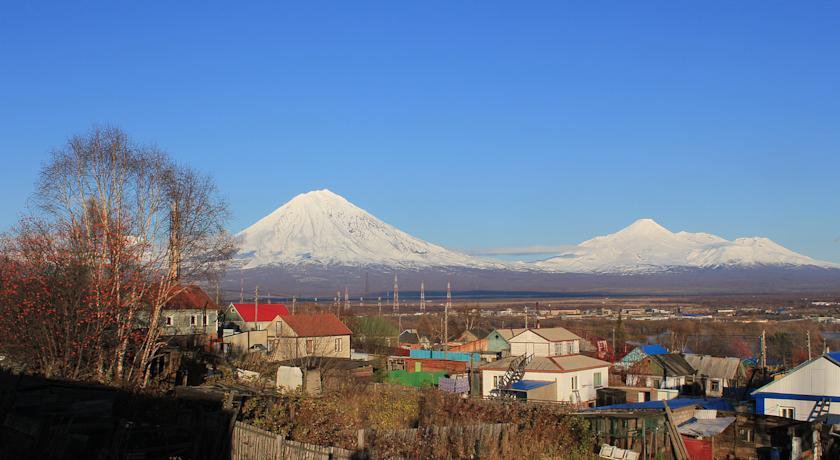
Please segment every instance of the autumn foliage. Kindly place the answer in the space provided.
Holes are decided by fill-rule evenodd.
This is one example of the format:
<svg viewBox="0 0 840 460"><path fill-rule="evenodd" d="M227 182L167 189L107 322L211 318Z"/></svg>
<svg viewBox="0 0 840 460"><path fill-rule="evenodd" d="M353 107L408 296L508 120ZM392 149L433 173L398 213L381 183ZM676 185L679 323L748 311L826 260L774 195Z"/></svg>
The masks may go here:
<svg viewBox="0 0 840 460"><path fill-rule="evenodd" d="M27 371L53 377L93 380L129 385L146 384L150 364L165 343L161 337L160 313L164 305L177 294L183 280L197 281L217 271L232 252L233 247L220 222L226 214L225 204L214 198L214 186L208 179L176 165L160 150L135 144L119 129L97 128L86 135L71 138L66 145L53 153L52 160L43 167L33 202L38 206L1 240L0 269L0 354Z"/></svg>

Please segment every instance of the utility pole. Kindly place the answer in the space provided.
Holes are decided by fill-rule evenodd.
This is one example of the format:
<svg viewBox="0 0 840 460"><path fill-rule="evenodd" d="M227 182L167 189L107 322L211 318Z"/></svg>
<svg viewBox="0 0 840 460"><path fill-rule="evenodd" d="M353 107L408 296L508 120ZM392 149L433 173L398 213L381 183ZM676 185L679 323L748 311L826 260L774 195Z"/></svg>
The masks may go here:
<svg viewBox="0 0 840 460"><path fill-rule="evenodd" d="M340 317L341 307L341 292L337 290L335 299L336 315Z"/></svg>
<svg viewBox="0 0 840 460"><path fill-rule="evenodd" d="M421 311L425 311L426 307L425 299L424 284L421 280L420 295L420 309Z"/></svg>
<svg viewBox="0 0 840 460"><path fill-rule="evenodd" d="M447 298L445 306L444 319L444 345L445 357L449 356L448 355L448 317L449 311L451 307L451 283L447 281Z"/></svg>
<svg viewBox="0 0 840 460"><path fill-rule="evenodd" d="M528 329L528 309L526 305L524 308L525 330L526 329Z"/></svg>
<svg viewBox="0 0 840 460"><path fill-rule="evenodd" d="M244 303L244 278L241 277L240 282L240 304Z"/></svg>
<svg viewBox="0 0 840 460"><path fill-rule="evenodd" d="M393 311L395 314L399 312L399 297L398 284L397 275L396 272L394 277L393 300Z"/></svg>
<svg viewBox="0 0 840 460"><path fill-rule="evenodd" d="M612 361L615 362L615 352L616 342L615 327L613 327L612 330Z"/></svg>
<svg viewBox="0 0 840 460"><path fill-rule="evenodd" d="M760 366L762 369L766 369L766 331L762 330L760 341Z"/></svg>
<svg viewBox="0 0 840 460"><path fill-rule="evenodd" d="M344 309L345 311L349 311L350 307L349 293L348 288L349 287L345 286L344 299Z"/></svg>
<svg viewBox="0 0 840 460"><path fill-rule="evenodd" d="M378 296L377 304L378 310L378 315L381 316L382 316L382 297L380 296Z"/></svg>
<svg viewBox="0 0 840 460"><path fill-rule="evenodd" d="M296 296L293 296L292 301L292 314L295 314L296 310Z"/></svg>
<svg viewBox="0 0 840 460"><path fill-rule="evenodd" d="M811 342L810 331L807 331L806 334L807 341L808 357L809 362L812 358L812 353Z"/></svg>
<svg viewBox="0 0 840 460"><path fill-rule="evenodd" d="M255 288L255 295L254 300L255 310L254 325L254 329L258 331L258 306L259 292L259 288L257 285Z"/></svg>

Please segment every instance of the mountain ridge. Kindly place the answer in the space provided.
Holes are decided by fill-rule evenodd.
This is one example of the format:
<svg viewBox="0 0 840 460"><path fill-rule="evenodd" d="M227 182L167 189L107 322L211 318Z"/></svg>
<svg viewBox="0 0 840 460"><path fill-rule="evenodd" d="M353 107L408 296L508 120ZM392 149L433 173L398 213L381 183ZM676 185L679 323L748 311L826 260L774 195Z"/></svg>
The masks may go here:
<svg viewBox="0 0 840 460"><path fill-rule="evenodd" d="M591 238L555 256L536 262L505 262L473 256L422 240L384 222L344 198L326 189L321 189L298 195L236 235L241 247L236 259L241 269L274 266L377 266L404 269L451 268L560 273L604 273L627 274L661 272L684 268L699 269L722 267L812 267L838 269L840 265L817 260L790 250L765 237L749 237L730 240L709 233L673 232L649 218L639 219L617 232Z"/></svg>

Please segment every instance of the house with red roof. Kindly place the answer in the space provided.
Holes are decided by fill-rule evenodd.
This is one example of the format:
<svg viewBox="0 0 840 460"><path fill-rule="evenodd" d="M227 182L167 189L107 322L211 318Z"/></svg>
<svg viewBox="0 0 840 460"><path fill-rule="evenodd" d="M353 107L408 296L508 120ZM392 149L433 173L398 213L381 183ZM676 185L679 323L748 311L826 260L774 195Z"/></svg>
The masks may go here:
<svg viewBox="0 0 840 460"><path fill-rule="evenodd" d="M194 285L173 285L169 291L170 297L161 310L161 334L167 336L179 336L201 334L214 334L217 330L218 306L201 287Z"/></svg>
<svg viewBox="0 0 840 460"><path fill-rule="evenodd" d="M321 357L350 358L351 354L350 343L352 332L337 316L331 313L279 315L267 326L269 345L272 358L279 360L293 359L307 357Z"/></svg>
<svg viewBox="0 0 840 460"><path fill-rule="evenodd" d="M274 303L231 303L224 312L224 323L234 323L241 331L256 330L263 330L273 321L279 316L285 316L289 315L289 311L284 304Z"/></svg>

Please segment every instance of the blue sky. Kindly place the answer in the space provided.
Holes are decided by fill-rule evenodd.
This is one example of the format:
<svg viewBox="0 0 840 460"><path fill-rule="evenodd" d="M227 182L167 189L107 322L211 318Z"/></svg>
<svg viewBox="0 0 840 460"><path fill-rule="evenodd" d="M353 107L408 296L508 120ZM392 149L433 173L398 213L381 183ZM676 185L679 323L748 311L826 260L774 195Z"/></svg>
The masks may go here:
<svg viewBox="0 0 840 460"><path fill-rule="evenodd" d="M672 230L708 231L728 238L761 235L813 257L840 262L840 128L840 6L835 2L590 2L305 2L289 5L230 2L85 2L81 5L8 2L0 8L0 157L0 229L8 228L23 213L39 168L51 148L96 123L117 124L139 140L160 145L180 161L215 176L234 213L229 229L238 231L300 192L328 187L395 226L436 243L460 249L568 244L620 229L640 217L651 217Z"/></svg>

